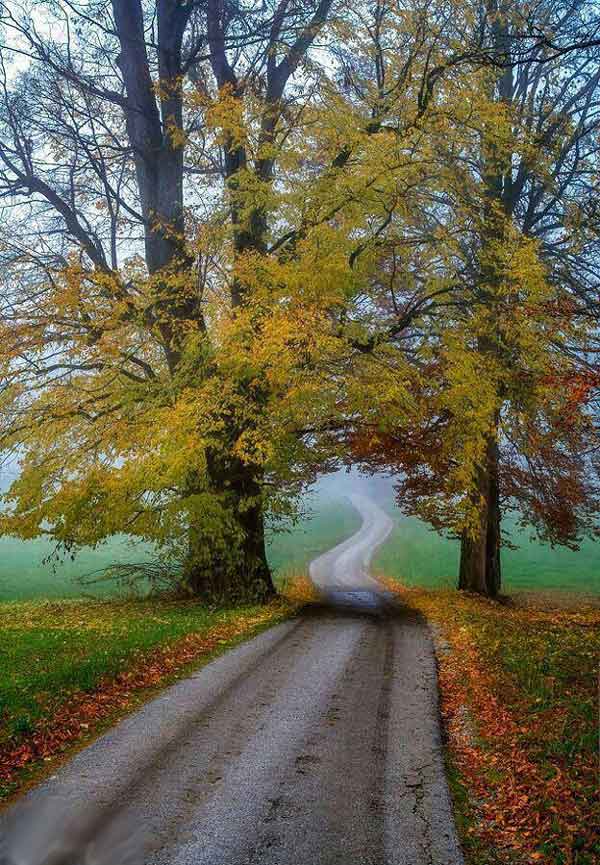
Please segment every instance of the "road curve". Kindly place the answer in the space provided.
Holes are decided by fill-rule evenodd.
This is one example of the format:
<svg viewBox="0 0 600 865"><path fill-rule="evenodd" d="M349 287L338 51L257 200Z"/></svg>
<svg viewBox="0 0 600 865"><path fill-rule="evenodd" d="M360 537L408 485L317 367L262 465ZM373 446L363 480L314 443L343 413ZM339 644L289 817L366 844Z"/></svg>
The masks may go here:
<svg viewBox="0 0 600 865"><path fill-rule="evenodd" d="M370 565L374 552L388 537L393 527L393 521L376 503L366 496L352 493L348 498L362 518L362 524L357 532L330 550L313 560L309 567L309 573L312 581L331 604L337 606L350 606L356 609L360 607L367 611L371 609L378 609L387 602L387 594L382 592L381 585L370 575Z"/></svg>
<svg viewBox="0 0 600 865"><path fill-rule="evenodd" d="M177 683L76 756L56 776L34 790L0 818L1 862L13 865L281 865L461 865L442 760L434 655L427 627L413 613L384 606L364 611L359 599L357 606L335 607L324 606L275 627L220 657L187 679ZM310 572L326 592L342 583L344 592L378 592L368 573L369 555L387 524L363 497L353 500L365 522L354 538L314 562Z"/></svg>

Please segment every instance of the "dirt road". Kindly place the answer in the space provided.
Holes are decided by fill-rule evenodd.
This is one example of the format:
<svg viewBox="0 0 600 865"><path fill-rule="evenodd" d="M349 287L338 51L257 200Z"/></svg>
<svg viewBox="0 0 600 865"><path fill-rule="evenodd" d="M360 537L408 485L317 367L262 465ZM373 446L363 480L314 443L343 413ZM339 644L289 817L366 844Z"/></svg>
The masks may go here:
<svg viewBox="0 0 600 865"><path fill-rule="evenodd" d="M219 658L192 677L178 683L74 758L57 776L31 793L0 821L5 841L4 860L15 865L121 865L144 862L148 865L416 865L460 865L462 860L456 839L441 755L434 656L427 627L412 613L394 609L367 573L370 555L389 530L388 517L363 496L352 500L365 521L356 536L313 562L311 574L333 603L280 625Z"/></svg>

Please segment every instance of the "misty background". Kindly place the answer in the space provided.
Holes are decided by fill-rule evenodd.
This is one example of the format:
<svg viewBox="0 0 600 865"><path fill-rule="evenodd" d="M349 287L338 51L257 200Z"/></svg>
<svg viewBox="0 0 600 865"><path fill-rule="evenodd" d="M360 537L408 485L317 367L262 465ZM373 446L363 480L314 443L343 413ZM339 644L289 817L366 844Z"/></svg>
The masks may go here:
<svg viewBox="0 0 600 865"><path fill-rule="evenodd" d="M457 541L439 535L418 519L404 515L396 502L393 479L383 475L365 476L352 468L321 477L305 496L303 502L304 516L286 530L269 534L269 558L277 579L283 580L292 575L306 573L311 560L358 530L360 518L348 499L350 493L359 493L370 497L392 517L395 527L389 538L376 553L373 562L373 572L395 578L407 584L427 587L456 586L460 546ZM54 599L88 596L106 597L124 591L112 582L82 584L81 577L115 563L136 562L149 558L150 547L118 535L95 549L84 549L73 559L55 560L51 541L43 539L24 541L9 537L0 537L0 601L30 599L44 597ZM560 589L600 594L600 544L588 541L576 552L539 543L528 530L519 530L509 515L506 519L511 541L518 549L504 549L502 553L505 589ZM14 475L9 466L0 474L0 483L5 489Z"/></svg>

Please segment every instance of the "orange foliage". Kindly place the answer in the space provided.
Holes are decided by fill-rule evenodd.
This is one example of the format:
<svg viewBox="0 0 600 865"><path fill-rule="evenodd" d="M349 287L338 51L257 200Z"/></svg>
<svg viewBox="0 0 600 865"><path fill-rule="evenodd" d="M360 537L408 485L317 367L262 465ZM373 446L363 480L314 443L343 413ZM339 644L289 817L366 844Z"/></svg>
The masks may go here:
<svg viewBox="0 0 600 865"><path fill-rule="evenodd" d="M479 845L494 851L494 862L539 863L573 865L595 861L592 857L598 852L594 832L599 817L597 789L598 773L597 756L583 750L570 756L540 757L540 745L576 736L565 704L560 701L541 711L496 658L487 641L480 641L482 629L495 629L501 641L503 623L520 630L523 635L534 629L551 627L565 632L581 629L581 641L589 628L600 638L600 611L576 612L512 609L478 597L402 589L403 599L426 615L445 642L437 647L441 708L450 754L468 794L476 819L467 831ZM398 592L397 583L389 586Z"/></svg>

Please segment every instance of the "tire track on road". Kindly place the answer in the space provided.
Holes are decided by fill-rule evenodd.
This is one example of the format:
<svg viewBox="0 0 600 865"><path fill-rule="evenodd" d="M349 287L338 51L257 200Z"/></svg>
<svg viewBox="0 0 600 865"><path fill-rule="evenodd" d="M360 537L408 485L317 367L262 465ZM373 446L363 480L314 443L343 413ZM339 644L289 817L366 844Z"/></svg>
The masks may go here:
<svg viewBox="0 0 600 865"><path fill-rule="evenodd" d="M94 865L370 865L462 865L443 766L434 653L428 627L411 611L395 608L368 571L373 552L391 531L391 519L364 495L350 498L364 520L359 532L313 562L310 574L329 602L309 609L297 620L279 625L227 653L167 690L71 760L61 771L0 817L0 832L6 841L0 860L11 865L71 865L85 861Z"/></svg>

